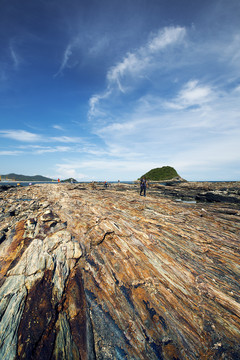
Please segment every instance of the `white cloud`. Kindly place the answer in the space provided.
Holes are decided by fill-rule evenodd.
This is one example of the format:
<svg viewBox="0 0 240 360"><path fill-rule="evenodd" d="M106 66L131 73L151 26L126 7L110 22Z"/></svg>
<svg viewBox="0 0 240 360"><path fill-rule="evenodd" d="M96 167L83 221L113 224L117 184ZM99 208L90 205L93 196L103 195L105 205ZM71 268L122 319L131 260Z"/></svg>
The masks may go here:
<svg viewBox="0 0 240 360"><path fill-rule="evenodd" d="M53 141L67 143L77 143L82 142L82 138L78 137L77 137L62 136L58 137L52 137L51 140Z"/></svg>
<svg viewBox="0 0 240 360"><path fill-rule="evenodd" d="M158 67L158 58L155 56L170 45L181 44L186 34L186 29L182 27L167 27L157 33L158 34L152 34L151 39L141 47L132 52L128 52L122 60L108 70L106 77L107 81L107 86L105 91L101 94L96 94L91 97L89 101L89 118L101 116L105 115L104 111L101 109L100 102L107 99L117 91L124 94L132 89L135 83L141 79L147 78L147 74L152 71L153 68Z"/></svg>
<svg viewBox="0 0 240 360"><path fill-rule="evenodd" d="M134 52L129 52L121 62L114 66L110 69L107 75L107 79L110 84L116 83L120 91L123 92L125 91L123 86L121 82L125 75L131 76L142 73L145 68L147 70L148 65L154 63L154 57L156 53L173 44L182 42L186 34L186 29L181 27L167 27L160 31L156 34L152 35L151 40L146 44L138 49Z"/></svg>
<svg viewBox="0 0 240 360"><path fill-rule="evenodd" d="M101 135L108 134L109 136L109 133L114 134L114 133L118 135L121 133L127 134L128 133L135 130L138 125L143 121L141 120L132 120L134 121L120 122L116 122L103 127L98 130L96 130L96 133L101 136Z"/></svg>
<svg viewBox="0 0 240 360"><path fill-rule="evenodd" d="M81 169L81 165L79 164L72 164L64 163L62 164L56 164L56 171L59 176L64 179L69 178L73 178L79 180L77 181L84 180L89 180L89 178L86 174L79 172L79 169Z"/></svg>
<svg viewBox="0 0 240 360"><path fill-rule="evenodd" d="M62 74L65 68L69 66L68 63L71 56L73 52L74 43L70 43L66 48L64 52L63 58L59 69L55 75L53 76L56 77Z"/></svg>
<svg viewBox="0 0 240 360"><path fill-rule="evenodd" d="M178 109L182 109L193 106L200 106L213 100L215 96L213 89L208 85L201 85L198 80L191 80L185 84L175 99L171 101L166 102L165 105L168 107Z"/></svg>
<svg viewBox="0 0 240 360"><path fill-rule="evenodd" d="M64 131L64 128L62 126L58 125L53 125L52 127L55 129L59 130Z"/></svg>
<svg viewBox="0 0 240 360"><path fill-rule="evenodd" d="M57 137L44 137L44 136L33 133L23 130L0 130L0 137L8 138L14 140L22 142L45 142L43 143L50 142L72 143L80 144L78 143L83 143L83 139L80 137L61 136ZM38 150L42 152L67 151L65 150L71 148L57 146L59 147L39 147L38 145L34 145L35 148L39 148Z"/></svg>
<svg viewBox="0 0 240 360"><path fill-rule="evenodd" d="M59 146L55 147L44 147L34 150L34 153L39 154L49 153L64 152L69 152L73 150L69 147Z"/></svg>
<svg viewBox="0 0 240 360"><path fill-rule="evenodd" d="M137 56L136 54L132 53L128 53L126 57L124 58L122 62L118 63L117 65L113 67L109 70L107 75L107 79L110 85L112 85L116 84L119 90L124 93L125 91L122 85L121 84L121 78L127 73L131 73L131 74L139 72L141 68L143 68L148 60L149 59L144 59Z"/></svg>
<svg viewBox="0 0 240 360"><path fill-rule="evenodd" d="M183 27L166 27L166 28L159 30L159 32L155 35L153 35L152 39L148 42L148 47L151 52L155 52L163 49L167 46L183 40L186 34L186 29Z"/></svg>
<svg viewBox="0 0 240 360"><path fill-rule="evenodd" d="M200 143L195 143L193 142L188 145L187 149L175 153L171 158L172 162L178 171L189 180L237 180L234 176L232 169L238 170L240 161L240 147L239 140L240 132L238 131L235 136L229 136L225 135L218 137L214 137L210 139L205 139Z"/></svg>
<svg viewBox="0 0 240 360"><path fill-rule="evenodd" d="M140 176L151 168L157 167L159 165L155 162L151 161L142 161L114 159L106 159L102 160L98 159L91 160L74 161L70 160L66 160L65 163L60 164L56 164L57 172L63 178L69 177L73 177L80 181L103 180L133 180ZM84 168L85 173L81 173Z"/></svg>
<svg viewBox="0 0 240 360"><path fill-rule="evenodd" d="M0 151L0 156L14 156L22 154L22 151Z"/></svg>
<svg viewBox="0 0 240 360"><path fill-rule="evenodd" d="M91 119L97 117L103 117L107 114L102 110L100 110L99 106L98 106L101 100L107 99L112 93L112 91L111 89L107 89L106 91L101 94L96 94L91 97L89 101L89 105L88 118Z"/></svg>
<svg viewBox="0 0 240 360"><path fill-rule="evenodd" d="M39 135L23 130L0 130L0 136L3 137L19 141L24 142L33 142L37 141L42 140L42 137Z"/></svg>
<svg viewBox="0 0 240 360"><path fill-rule="evenodd" d="M210 87L208 86L201 86L198 81L194 80L195 81L190 81L185 85L183 89L180 93L178 97L179 98L179 102L181 101L186 104L193 105L205 102L211 100L212 91Z"/></svg>

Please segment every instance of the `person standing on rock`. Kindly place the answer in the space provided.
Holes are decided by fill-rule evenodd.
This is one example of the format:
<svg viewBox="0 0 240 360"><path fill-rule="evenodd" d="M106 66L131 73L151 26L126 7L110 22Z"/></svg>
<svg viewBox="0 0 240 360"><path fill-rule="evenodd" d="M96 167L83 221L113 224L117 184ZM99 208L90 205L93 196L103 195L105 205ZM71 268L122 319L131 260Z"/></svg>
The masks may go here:
<svg viewBox="0 0 240 360"><path fill-rule="evenodd" d="M146 196L146 185L147 187L146 179L144 176L142 179L141 177L140 184L140 195L141 197L143 192L144 196Z"/></svg>

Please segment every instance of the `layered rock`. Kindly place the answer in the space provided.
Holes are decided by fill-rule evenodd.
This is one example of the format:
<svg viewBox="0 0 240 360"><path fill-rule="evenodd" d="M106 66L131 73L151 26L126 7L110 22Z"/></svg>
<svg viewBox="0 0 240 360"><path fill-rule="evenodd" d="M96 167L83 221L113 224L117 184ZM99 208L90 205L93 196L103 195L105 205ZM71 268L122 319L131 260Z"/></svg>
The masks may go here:
<svg viewBox="0 0 240 360"><path fill-rule="evenodd" d="M170 181L163 184L154 183L150 185L151 192L156 194L157 196L156 192L165 196L168 196L172 198L178 198L184 200L195 200L199 202L218 202L233 203L240 204L240 182L215 182L217 183L209 182L188 182L184 181L182 182Z"/></svg>
<svg viewBox="0 0 240 360"><path fill-rule="evenodd" d="M113 187L106 190L91 185L87 186L64 184L47 184L21 188L16 188L0 193L0 259L1 263L0 296L0 359L6 359L217 359L238 359L240 355L239 253L240 223L240 210L237 204L184 204L175 202L153 193L145 198L139 196L138 192L121 187Z"/></svg>

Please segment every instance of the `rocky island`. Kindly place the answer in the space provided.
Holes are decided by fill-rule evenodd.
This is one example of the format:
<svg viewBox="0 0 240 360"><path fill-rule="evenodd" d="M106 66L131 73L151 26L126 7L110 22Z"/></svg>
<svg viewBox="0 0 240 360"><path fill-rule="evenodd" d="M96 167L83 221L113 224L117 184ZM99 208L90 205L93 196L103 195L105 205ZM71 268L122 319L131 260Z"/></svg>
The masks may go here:
<svg viewBox="0 0 240 360"><path fill-rule="evenodd" d="M239 199L239 184L234 184L232 190L200 186L182 183L176 185L171 184L152 184L147 190L147 198L140 197L137 185L117 184L106 189L102 185L90 184L46 184L22 187L4 188L0 195L0 359L33 359L37 360L58 359L129 359L133 360L182 359L240 359L240 273L239 252L240 230L240 209L238 201L230 201L226 198ZM176 197L184 200L183 194L191 194L190 198L197 201L193 203L176 201ZM225 200L218 198L207 200L206 194L225 195ZM205 198L196 199L197 194L205 194Z"/></svg>

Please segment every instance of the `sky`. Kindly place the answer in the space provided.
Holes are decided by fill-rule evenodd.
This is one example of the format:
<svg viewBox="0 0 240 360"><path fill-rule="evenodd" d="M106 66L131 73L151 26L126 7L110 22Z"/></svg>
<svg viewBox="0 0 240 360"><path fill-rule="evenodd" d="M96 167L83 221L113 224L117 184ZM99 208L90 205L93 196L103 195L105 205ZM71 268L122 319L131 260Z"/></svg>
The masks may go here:
<svg viewBox="0 0 240 360"><path fill-rule="evenodd" d="M28 175L41 175L56 179L66 179L72 177L79 181L114 181L135 180L151 169L164 166L173 166L180 176L189 181L240 181L240 0L235 0L66 0L0 0L0 174L14 173Z"/></svg>

